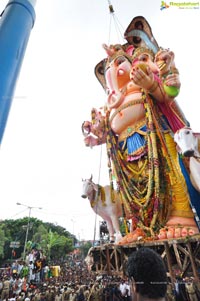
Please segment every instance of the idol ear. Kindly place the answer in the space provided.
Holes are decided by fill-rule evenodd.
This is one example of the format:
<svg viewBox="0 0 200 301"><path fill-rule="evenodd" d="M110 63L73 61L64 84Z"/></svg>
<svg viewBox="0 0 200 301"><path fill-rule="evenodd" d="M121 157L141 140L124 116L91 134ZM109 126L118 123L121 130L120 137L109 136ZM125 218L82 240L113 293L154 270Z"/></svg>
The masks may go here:
<svg viewBox="0 0 200 301"><path fill-rule="evenodd" d="M102 45L103 48L106 52L109 57L113 55L114 53L114 52L113 48L112 48L105 44Z"/></svg>
<svg viewBox="0 0 200 301"><path fill-rule="evenodd" d="M107 90L106 82L104 73L106 64L107 63L107 59L108 58L104 59L98 63L95 67L95 74L98 80L102 86L105 91Z"/></svg>

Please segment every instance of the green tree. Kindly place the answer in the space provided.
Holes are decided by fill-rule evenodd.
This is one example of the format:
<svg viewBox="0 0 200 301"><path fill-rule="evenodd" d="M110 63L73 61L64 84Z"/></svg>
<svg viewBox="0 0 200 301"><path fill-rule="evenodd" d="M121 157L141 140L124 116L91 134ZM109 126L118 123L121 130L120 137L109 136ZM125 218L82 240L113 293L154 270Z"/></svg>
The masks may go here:
<svg viewBox="0 0 200 301"><path fill-rule="evenodd" d="M56 252L56 257L60 257L60 253L62 249L62 253L64 251L66 246L68 247L68 251L70 251L73 249L72 244L72 240L62 235L62 236L57 233L58 232L54 232L50 229L48 233L47 242L46 247L47 245L47 255L48 259L51 259L51 256L53 252L55 256L55 250Z"/></svg>
<svg viewBox="0 0 200 301"><path fill-rule="evenodd" d="M37 232L33 235L32 240L40 250L41 248L45 254L46 250L47 251L46 249L48 248L46 247L47 243L48 232L47 227L46 229L45 225L42 224L37 228Z"/></svg>
<svg viewBox="0 0 200 301"><path fill-rule="evenodd" d="M85 257L86 257L90 248L92 247L92 243L91 242L87 242L80 245L80 250L84 258Z"/></svg>
<svg viewBox="0 0 200 301"><path fill-rule="evenodd" d="M53 259L58 257L61 258L65 256L73 250L73 242L77 241L76 237L74 236L64 228L60 226L50 223L45 223L35 218L30 218L26 217L22 219L12 220L8 220L0 221L0 228L4 233L5 241L3 237L3 232L0 237L0 249L2 246L3 251L0 250L0 260L7 260L12 258L12 248L10 248L10 243L18 241L20 244L19 248L15 249L16 253L16 258L21 257L23 253L27 226L29 223L29 228L26 247L26 253L30 252L34 245L37 248L42 250L44 254L49 256Z"/></svg>
<svg viewBox="0 0 200 301"><path fill-rule="evenodd" d="M3 227L4 226L0 225L0 258L3 258L4 256L4 246L6 241L5 232L3 229Z"/></svg>
<svg viewBox="0 0 200 301"><path fill-rule="evenodd" d="M19 248L15 250L17 254L16 257L20 257L23 252L25 240L26 231L28 223L28 217L26 217L22 219L11 220L13 219L7 220L5 220L0 223L5 232L6 240L6 242L4 248L4 255L5 259L9 259L12 258L12 250L10 247L10 242L15 241L19 241L20 245L20 247ZM39 225L43 222L35 218L30 218L29 223L30 226L29 229L28 241L33 239L32 238L33 234L36 232Z"/></svg>

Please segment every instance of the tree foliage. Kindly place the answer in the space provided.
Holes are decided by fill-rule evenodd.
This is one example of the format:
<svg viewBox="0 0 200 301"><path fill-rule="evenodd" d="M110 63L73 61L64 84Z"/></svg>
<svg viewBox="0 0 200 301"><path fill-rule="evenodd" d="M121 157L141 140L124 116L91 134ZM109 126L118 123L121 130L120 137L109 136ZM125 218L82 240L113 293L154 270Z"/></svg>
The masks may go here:
<svg viewBox="0 0 200 301"><path fill-rule="evenodd" d="M1 224L0 226L0 258L3 258L4 256L4 248L6 240L6 238L4 230L3 231Z"/></svg>
<svg viewBox="0 0 200 301"><path fill-rule="evenodd" d="M43 252L48 258L53 260L58 258L62 258L64 257L73 250L74 241L76 241L75 237L63 227L50 223L45 223L35 218L27 218L12 220L5 220L0 222L0 260L4 260L13 259L13 253L18 259L22 255L24 248L25 238L28 224L29 224L27 241L26 248L26 252L29 252L32 247L35 246L43 251ZM14 242L19 242L19 248L14 248L15 253L11 247Z"/></svg>
<svg viewBox="0 0 200 301"><path fill-rule="evenodd" d="M80 249L80 250L83 255L83 257L86 257L89 250L92 246L92 243L91 242L87 242L83 244L81 244Z"/></svg>

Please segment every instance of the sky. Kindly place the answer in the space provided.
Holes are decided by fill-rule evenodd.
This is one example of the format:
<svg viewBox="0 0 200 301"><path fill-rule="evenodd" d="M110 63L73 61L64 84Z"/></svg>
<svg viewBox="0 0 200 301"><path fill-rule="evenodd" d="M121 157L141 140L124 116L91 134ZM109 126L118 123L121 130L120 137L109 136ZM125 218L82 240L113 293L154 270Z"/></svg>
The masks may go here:
<svg viewBox="0 0 200 301"><path fill-rule="evenodd" d="M177 100L194 130L200 132L199 115L199 107L200 97L198 93L200 84L199 75L200 65L199 61L200 45L199 47L200 10L186 7L182 9L171 5L165 9L161 10L161 0L115 0L111 1L103 0L38 0L35 7L36 21L31 33L17 84L0 151L0 198L1 202L0 219L16 219L28 216L29 212L28 207L37 207L31 209L31 216L39 219L59 225L65 228L79 239L89 239L98 238L98 226L101 219L97 217L91 208L88 200L81 198L82 188L82 179L88 178L93 175L94 182L103 185L108 184L108 172L105 146L100 146L92 149L85 147L81 130L82 121L90 120L90 112L93 107L99 108L106 102L106 96L94 74L94 66L106 56L102 47L103 43L111 44L124 43L123 34L133 18L140 15L146 18L159 45L174 51L176 64L179 70L182 87ZM8 1L0 0L0 12L4 9ZM114 6L114 16L109 13L109 2ZM15 203L24 204L20 206Z"/></svg>

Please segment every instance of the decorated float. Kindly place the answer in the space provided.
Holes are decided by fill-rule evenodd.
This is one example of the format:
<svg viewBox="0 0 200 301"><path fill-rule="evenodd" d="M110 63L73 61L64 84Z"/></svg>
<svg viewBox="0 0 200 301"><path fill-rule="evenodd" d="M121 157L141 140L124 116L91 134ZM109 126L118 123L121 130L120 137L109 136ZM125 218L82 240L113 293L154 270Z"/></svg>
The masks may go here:
<svg viewBox="0 0 200 301"><path fill-rule="evenodd" d="M168 269L169 276L173 282L177 275L186 276L192 276L195 280L199 280L200 264L200 236L199 231L200 203L200 193L194 184L198 166L195 166L193 173L193 181L191 181L190 158L195 156L198 140L195 140L194 150L189 143L189 148L183 152L178 145L181 131L189 132L194 139L198 139L192 132L190 125L176 101L181 85L173 51L160 47L153 35L150 25L143 16L136 16L131 22L124 33L125 43L114 45L103 45L106 54L104 59L95 66L95 74L107 95L106 103L101 109L91 108L91 121L83 121L82 128L85 145L91 147L106 144L108 160L108 170L110 179L109 192L103 201L99 193L104 189L100 185L92 191L92 178L87 180L87 188L85 194L95 206L106 206L106 197L111 201L113 208L120 200L122 218L132 221L132 230L123 237L115 233L115 242L90 249L88 254L89 264L92 270L103 273L123 273L124 265L130 253L141 246L148 246L160 253ZM106 224L113 222L113 229L115 225L111 210Z"/></svg>

